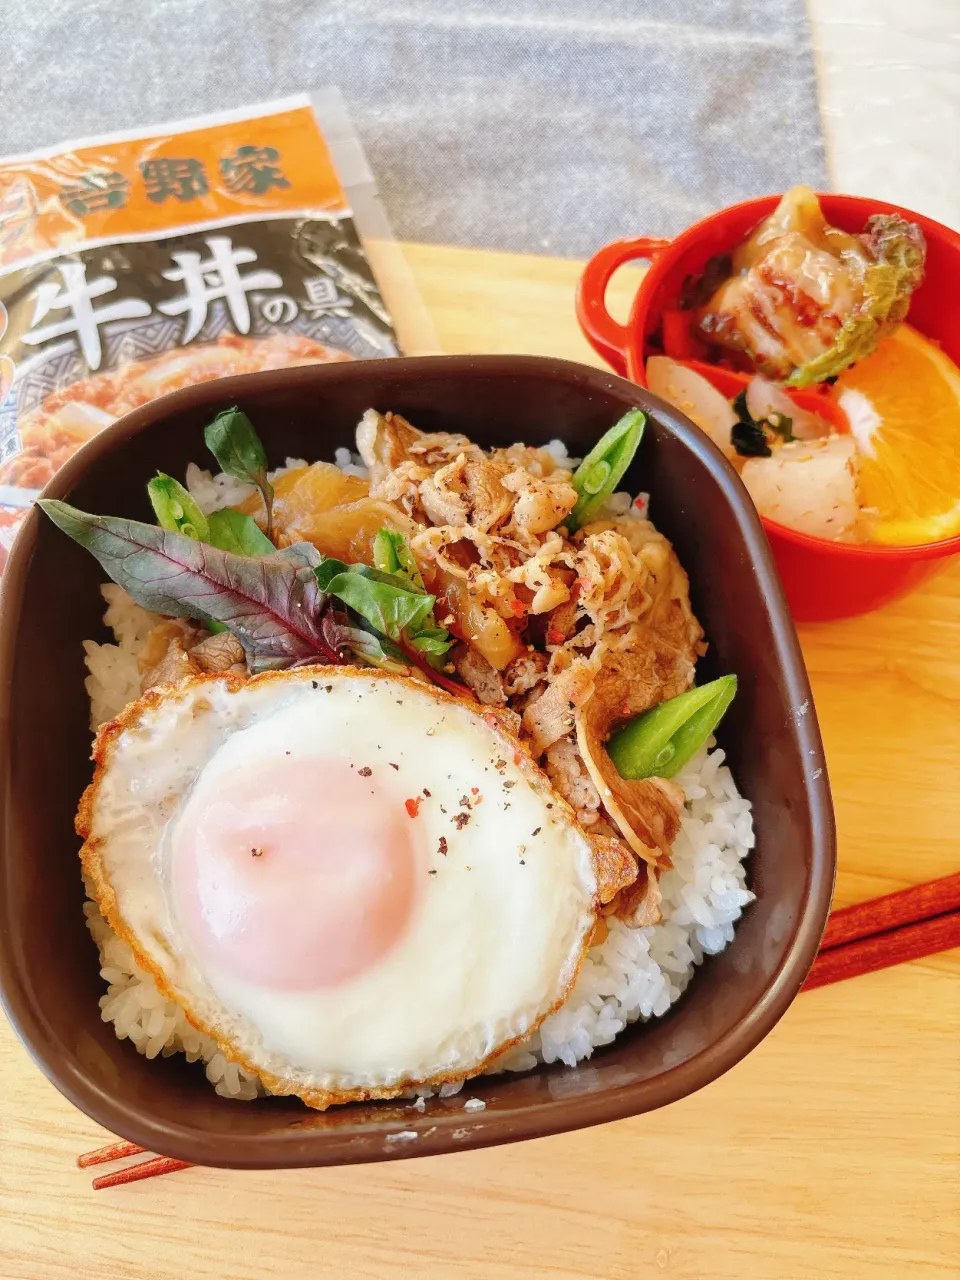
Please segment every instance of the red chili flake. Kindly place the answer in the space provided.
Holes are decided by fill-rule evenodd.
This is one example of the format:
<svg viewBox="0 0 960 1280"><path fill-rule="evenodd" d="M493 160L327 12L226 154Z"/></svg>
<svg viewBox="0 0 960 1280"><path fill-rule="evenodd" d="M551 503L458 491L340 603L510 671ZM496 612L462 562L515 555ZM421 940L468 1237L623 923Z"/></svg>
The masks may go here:
<svg viewBox="0 0 960 1280"><path fill-rule="evenodd" d="M479 793L479 788L477 787L472 787L470 792L474 795L478 795Z"/></svg>
<svg viewBox="0 0 960 1280"><path fill-rule="evenodd" d="M470 821L470 813L458 813L452 820L457 829L460 830Z"/></svg>
<svg viewBox="0 0 960 1280"><path fill-rule="evenodd" d="M499 729L501 726L499 720L493 713L488 712L483 714L482 718L490 728Z"/></svg>
<svg viewBox="0 0 960 1280"><path fill-rule="evenodd" d="M509 602L511 611L515 617L519 618L524 616L526 612L526 608L520 600L514 599Z"/></svg>
<svg viewBox="0 0 960 1280"><path fill-rule="evenodd" d="M394 770L398 771L399 769L399 765L395 763L392 762L388 762L391 768L392 767Z"/></svg>
<svg viewBox="0 0 960 1280"><path fill-rule="evenodd" d="M409 817L414 818L418 817L419 808L422 802L420 797L405 799L405 807Z"/></svg>
<svg viewBox="0 0 960 1280"><path fill-rule="evenodd" d="M513 763L518 766L522 760L522 752L519 750L515 750L513 758Z"/></svg>
<svg viewBox="0 0 960 1280"><path fill-rule="evenodd" d="M439 839L438 849L438 853L443 856L446 856L448 851L448 843L445 837L441 836Z"/></svg>
<svg viewBox="0 0 960 1280"><path fill-rule="evenodd" d="M474 802L474 806L478 805L483 802L483 798L482 794L478 794Z"/></svg>
<svg viewBox="0 0 960 1280"><path fill-rule="evenodd" d="M431 792L425 787L422 791L423 796L427 798L431 798Z"/></svg>
<svg viewBox="0 0 960 1280"><path fill-rule="evenodd" d="M562 644L565 638L563 632L562 632L555 628L549 628L546 633L546 639L549 644L556 645Z"/></svg>
<svg viewBox="0 0 960 1280"><path fill-rule="evenodd" d="M361 777L370 777L372 774L372 767L366 766L359 769L358 772Z"/></svg>

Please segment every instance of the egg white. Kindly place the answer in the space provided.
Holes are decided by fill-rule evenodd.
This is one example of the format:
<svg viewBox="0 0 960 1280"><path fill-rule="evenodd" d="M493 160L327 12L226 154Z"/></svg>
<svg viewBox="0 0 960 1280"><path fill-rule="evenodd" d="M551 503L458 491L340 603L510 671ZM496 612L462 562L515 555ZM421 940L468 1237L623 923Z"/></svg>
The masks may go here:
<svg viewBox="0 0 960 1280"><path fill-rule="evenodd" d="M98 768L78 814L78 829L86 839L82 856L105 917L197 1026L215 1037L228 1056L259 1073L274 1092L298 1094L313 1106L394 1094L413 1084L431 1084L475 1074L505 1048L530 1034L571 989L596 919L597 880L591 846L570 811L498 718L417 682L354 668L307 668L254 678L206 677L147 695L101 732L95 755ZM171 894L170 850L179 822L235 768L288 755L342 759L357 769L371 768L370 788L398 807L419 796L419 810L411 820L423 883L405 935L374 966L336 987L282 992L239 980L220 965L199 959L179 923Z"/></svg>

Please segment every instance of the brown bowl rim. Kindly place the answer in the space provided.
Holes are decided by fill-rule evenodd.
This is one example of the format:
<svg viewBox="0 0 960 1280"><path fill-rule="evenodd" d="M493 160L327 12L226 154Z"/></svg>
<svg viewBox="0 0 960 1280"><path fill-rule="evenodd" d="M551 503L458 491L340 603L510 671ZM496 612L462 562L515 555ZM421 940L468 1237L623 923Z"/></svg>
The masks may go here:
<svg viewBox="0 0 960 1280"><path fill-rule="evenodd" d="M72 1071L46 1053L43 1011L32 1006L17 976L7 935L0 930L0 1004L35 1063L70 1102L104 1128L147 1149L203 1165L239 1169L318 1167L439 1154L543 1137L638 1115L677 1101L716 1080L753 1050L774 1027L797 995L815 957L830 908L836 869L835 825L822 742L815 714L797 714L796 730L802 751L804 788L810 809L812 837L808 880L796 931L784 959L749 1012L725 1035L693 1057L651 1079L574 1098L553 1098L500 1114L494 1109L473 1115L460 1111L450 1118L472 1130L463 1140L452 1139L452 1124L436 1123L447 1116L407 1116L399 1127L396 1118L313 1131L293 1126L275 1134L205 1134L187 1125L159 1121L93 1084L82 1071ZM642 406L654 401L658 421L700 458L730 503L770 616L790 706L812 707L812 696L797 637L765 534L745 489L716 446L673 407L631 381L593 367L551 357L512 355L454 355L392 358L391 374L432 377L485 372L507 381L533 374L578 383L601 394L612 390ZM116 445L166 417L167 413L211 401L238 402L266 379L288 382L364 378L368 361L283 369L196 384L147 403L103 430L63 465L43 491L43 497L64 498L83 474ZM30 568L41 513L34 507L19 532L0 580L0 672L9 671L15 649L22 588ZM9 778L10 680L0 681L0 778ZM388 1147L384 1137L400 1128L418 1130L419 1141ZM0 873L10 863L9 834L3 828Z"/></svg>

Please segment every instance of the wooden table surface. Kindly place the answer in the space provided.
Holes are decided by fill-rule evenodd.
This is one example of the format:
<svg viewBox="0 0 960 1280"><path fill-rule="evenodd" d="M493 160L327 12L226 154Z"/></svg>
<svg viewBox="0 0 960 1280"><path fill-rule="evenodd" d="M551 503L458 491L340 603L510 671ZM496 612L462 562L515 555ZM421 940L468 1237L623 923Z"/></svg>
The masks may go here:
<svg viewBox="0 0 960 1280"><path fill-rule="evenodd" d="M960 950L802 995L767 1040L745 1061L702 1092L653 1115L505 1148L346 1169L246 1174L196 1169L98 1194L74 1157L108 1140L106 1134L63 1100L30 1060L4 1022L0 1034L0 1278L30 1280L135 1277L139 1280L292 1280L316 1276L532 1279L537 1277L668 1278L691 1280L957 1277L960 1248L960 1056ZM846 904L960 869L960 571L959 564L907 599L865 619L804 629L802 637L826 744L841 836L837 904ZM444 352L538 352L594 362L571 312L576 263L410 245L407 254ZM381 259L409 350L433 345L423 315L400 295L402 272L389 254ZM622 308L634 282L627 271L613 284L613 306Z"/></svg>

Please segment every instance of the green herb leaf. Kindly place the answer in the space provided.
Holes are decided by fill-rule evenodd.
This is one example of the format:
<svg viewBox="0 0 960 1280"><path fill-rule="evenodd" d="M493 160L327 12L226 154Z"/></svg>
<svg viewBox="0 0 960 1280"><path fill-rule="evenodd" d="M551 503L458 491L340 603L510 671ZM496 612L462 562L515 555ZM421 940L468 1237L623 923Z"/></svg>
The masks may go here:
<svg viewBox="0 0 960 1280"><path fill-rule="evenodd" d="M399 674L410 674L410 663L401 649L352 611L347 609L346 614L351 624L344 629L344 635L354 655L373 666Z"/></svg>
<svg viewBox="0 0 960 1280"><path fill-rule="evenodd" d="M316 565L315 574L321 591L328 592L330 581L342 573L348 572L350 567L344 562L332 557L322 557L320 564Z"/></svg>
<svg viewBox="0 0 960 1280"><path fill-rule="evenodd" d="M256 486L262 496L266 512L267 537L273 540L272 511L274 491L267 477L267 459L265 450L250 419L237 406L223 411L204 430L205 442L224 472L246 483Z"/></svg>
<svg viewBox="0 0 960 1280"><path fill-rule="evenodd" d="M272 554L276 549L273 543L262 531L252 517L230 507L214 511L208 518L208 537L200 539L222 550L245 556L260 556Z"/></svg>
<svg viewBox="0 0 960 1280"><path fill-rule="evenodd" d="M614 734L605 746L622 778L636 779L654 776L670 778L676 775L695 755L714 731L735 696L738 677L730 675L694 688L651 709Z"/></svg>
<svg viewBox="0 0 960 1280"><path fill-rule="evenodd" d="M434 626L422 626L411 638L412 645L417 649L429 655L439 656L447 653L453 643L453 638L446 629Z"/></svg>
<svg viewBox="0 0 960 1280"><path fill-rule="evenodd" d="M382 528L375 537L373 545L376 568L360 564L349 564L326 557L316 569L319 588L336 596L369 625L398 643L403 642L425 654L431 662L446 653L454 641L451 634L437 624L434 614L436 597L426 592L417 564L402 535Z"/></svg>
<svg viewBox="0 0 960 1280"><path fill-rule="evenodd" d="M403 534L382 528L375 537L373 544L374 561L378 570L388 572L409 584L411 588L426 594L426 590L420 570ZM437 623L433 605L415 630L408 630L408 638L412 646L426 654L433 665L439 667L438 661L453 645L454 639L447 630Z"/></svg>
<svg viewBox="0 0 960 1280"><path fill-rule="evenodd" d="M55 524L94 555L110 577L140 605L157 613L223 623L243 644L252 671L282 668L305 662L336 662L340 660L323 636L324 599L315 574L320 555L310 544L300 544L260 557L237 555L152 525L126 519L90 515L58 500L41 500L40 507Z"/></svg>
<svg viewBox="0 0 960 1280"><path fill-rule="evenodd" d="M346 572L342 572L327 580L325 589L346 604L380 632L397 643L402 639L404 631L409 628L415 632L418 625L431 610L435 601L434 597L415 592L406 587L386 583L375 578L371 570L367 575L360 570L366 567L351 566Z"/></svg>
<svg viewBox="0 0 960 1280"><path fill-rule="evenodd" d="M160 526L168 531L181 533L185 536L202 541L209 541L208 521L188 490L171 476L158 472L157 476L149 481L147 487L148 495Z"/></svg>
<svg viewBox="0 0 960 1280"><path fill-rule="evenodd" d="M743 457L768 457L772 455L772 451L768 442L763 427L758 423L750 420L735 423L731 430L731 443L738 454Z"/></svg>
<svg viewBox="0 0 960 1280"><path fill-rule="evenodd" d="M377 569L406 579L414 589L426 593L426 589L417 563L406 542L404 535L382 527L375 536L373 543L374 564Z"/></svg>
<svg viewBox="0 0 960 1280"><path fill-rule="evenodd" d="M573 484L579 495L578 500L565 522L570 533L574 532L592 519L614 491L631 462L640 443L646 423L646 417L638 408L626 413L598 442L579 466L573 477Z"/></svg>

